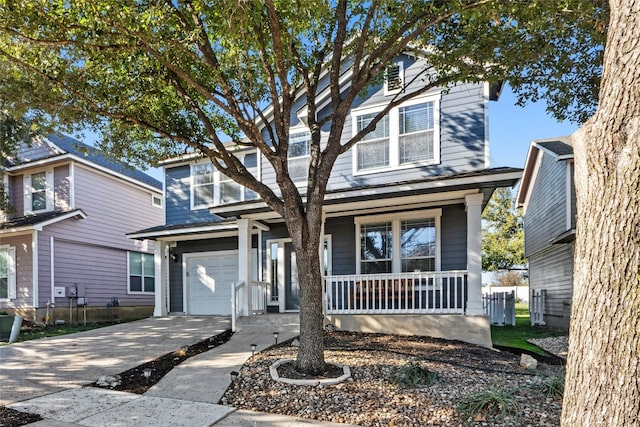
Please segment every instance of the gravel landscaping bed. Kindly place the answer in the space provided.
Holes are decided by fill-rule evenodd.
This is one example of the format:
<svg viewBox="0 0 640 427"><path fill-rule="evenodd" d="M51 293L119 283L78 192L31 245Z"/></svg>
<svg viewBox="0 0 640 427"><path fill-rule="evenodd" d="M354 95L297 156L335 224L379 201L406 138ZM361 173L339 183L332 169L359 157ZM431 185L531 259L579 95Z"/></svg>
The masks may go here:
<svg viewBox="0 0 640 427"><path fill-rule="evenodd" d="M536 387L556 374L558 368L539 364L537 371L527 371L519 366L519 356L465 343L430 338L339 332L326 333L326 362L349 365L353 379L334 386L306 386L292 385L271 380L268 367L280 359L295 358L298 349L287 342L257 354L244 365L237 380L227 390L220 403L244 409L290 415L305 418L367 426L558 426L561 410L561 400L547 396ZM483 392L500 392L513 402L514 413L496 417L483 410L471 415L463 415L456 408L466 397ZM414 362L435 375L435 383L408 388L396 382L398 368Z"/></svg>

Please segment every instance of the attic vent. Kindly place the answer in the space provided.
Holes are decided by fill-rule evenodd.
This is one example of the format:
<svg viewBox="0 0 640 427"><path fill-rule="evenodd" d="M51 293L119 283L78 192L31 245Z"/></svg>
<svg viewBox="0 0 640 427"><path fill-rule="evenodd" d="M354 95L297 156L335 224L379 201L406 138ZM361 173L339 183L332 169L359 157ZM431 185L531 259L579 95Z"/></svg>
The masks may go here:
<svg viewBox="0 0 640 427"><path fill-rule="evenodd" d="M385 85L384 90L385 95L391 95L399 93L403 89L404 83L404 77L403 62L397 62L389 66L386 71Z"/></svg>

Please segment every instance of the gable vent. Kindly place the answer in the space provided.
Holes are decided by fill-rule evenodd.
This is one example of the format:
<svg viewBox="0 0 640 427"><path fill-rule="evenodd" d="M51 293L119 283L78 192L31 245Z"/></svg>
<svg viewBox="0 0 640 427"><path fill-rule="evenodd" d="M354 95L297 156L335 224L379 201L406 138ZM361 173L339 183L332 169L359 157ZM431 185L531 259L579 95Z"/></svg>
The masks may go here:
<svg viewBox="0 0 640 427"><path fill-rule="evenodd" d="M397 62L389 66L386 71L385 85L384 90L385 95L391 95L399 93L403 89L404 85L404 77L403 62Z"/></svg>

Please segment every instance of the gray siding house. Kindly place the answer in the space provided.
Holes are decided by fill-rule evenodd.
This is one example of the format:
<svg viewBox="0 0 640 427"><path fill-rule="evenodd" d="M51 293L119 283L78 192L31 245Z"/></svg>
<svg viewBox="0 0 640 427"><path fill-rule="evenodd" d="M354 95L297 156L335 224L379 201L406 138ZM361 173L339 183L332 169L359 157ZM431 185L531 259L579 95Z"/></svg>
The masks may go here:
<svg viewBox="0 0 640 427"><path fill-rule="evenodd" d="M491 92L490 84L458 84L446 90L438 87L391 110L372 133L337 160L329 180L324 207L324 245L318 249L324 266L325 294L325 321L340 329L430 335L490 345L489 324L481 309L481 212L496 187L513 186L521 176L521 169L489 168L488 111ZM165 161L165 223L130 234L133 239L155 239L160 281L155 306L156 317L168 314L249 316L258 311L281 313L299 310L299 285L296 270L296 255L292 250L284 221L252 192L242 188L216 171L206 159L190 154ZM301 113L306 101L299 98L291 118L289 172L300 179L301 188L305 184L309 158L309 133ZM371 114L381 110L394 96L382 82L355 102L344 130L345 140L365 126ZM237 155L257 178L277 189L271 165L254 150L237 151ZM419 58L404 55L397 58L397 70L407 83L424 65ZM319 109L318 117L330 114L330 102ZM417 79L403 90L416 90L422 79ZM319 94L320 100L329 93L327 89Z"/></svg>
<svg viewBox="0 0 640 427"><path fill-rule="evenodd" d="M573 167L573 151L568 137L545 140L532 141L527 156L521 185L517 197L517 205L523 209L525 240L525 255L529 262L529 276L530 292L544 291L545 299L543 310L543 320L547 325L568 330L570 319L573 288L573 262L576 218L576 205Z"/></svg>
<svg viewBox="0 0 640 427"><path fill-rule="evenodd" d="M15 159L9 159L5 187L10 205L8 212L0 212L0 311L9 311L33 320L75 319L85 309L90 320L113 316L143 316L151 314L154 301L154 287L153 242L129 240L125 234L133 229L149 226L163 220L161 183L147 175L101 156L93 148L67 137L52 135L46 138L39 138L30 146L21 146ZM106 308L112 304L115 297L120 305L115 312Z"/></svg>

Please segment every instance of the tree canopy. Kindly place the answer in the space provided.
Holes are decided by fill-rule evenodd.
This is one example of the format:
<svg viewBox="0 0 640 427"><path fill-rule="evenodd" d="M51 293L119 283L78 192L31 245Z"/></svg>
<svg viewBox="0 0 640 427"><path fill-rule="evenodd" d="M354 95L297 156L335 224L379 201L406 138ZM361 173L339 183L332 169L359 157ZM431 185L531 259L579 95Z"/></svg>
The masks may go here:
<svg viewBox="0 0 640 427"><path fill-rule="evenodd" d="M301 341L297 365L310 373L325 368L322 356L321 270L317 255L320 239L324 193L335 160L370 132L392 107L437 87L445 89L456 82L495 82L507 80L526 98L545 97L558 114L562 112L579 121L596 99L588 97L597 89L597 73L606 28L607 8L603 1L571 0L556 1L446 0L305 1L249 0L189 1L55 0L14 1L0 0L0 94L9 94L14 102L68 128L91 126L103 136L102 147L114 157L146 164L191 150L203 154L225 175L257 193L269 207L285 219L298 260L301 283ZM403 52L422 57L428 65L409 83L414 89L401 91L359 132L343 139L343 129L352 105L374 84L382 80L391 61ZM289 127L299 98L305 98L302 108L311 136L307 187L299 189L290 177L288 167ZM247 170L233 151L240 147L254 147L276 172L277 188L269 188ZM551 83L548 76L562 76L571 74L571 85ZM323 102L330 106L328 114L322 111Z"/></svg>
<svg viewBox="0 0 640 427"><path fill-rule="evenodd" d="M524 233L521 213L515 208L513 196L509 188L499 188L494 193L483 213L483 226L482 247L483 259L482 264L483 270L488 271L506 270L516 266L524 266L526 262L524 255Z"/></svg>

